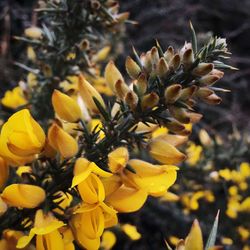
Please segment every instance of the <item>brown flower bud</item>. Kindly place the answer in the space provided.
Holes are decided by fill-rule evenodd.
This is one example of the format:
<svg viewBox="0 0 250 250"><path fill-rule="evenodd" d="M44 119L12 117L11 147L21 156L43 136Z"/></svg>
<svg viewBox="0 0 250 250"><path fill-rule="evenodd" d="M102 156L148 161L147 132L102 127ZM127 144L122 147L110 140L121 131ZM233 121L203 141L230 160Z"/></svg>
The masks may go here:
<svg viewBox="0 0 250 250"><path fill-rule="evenodd" d="M179 54L175 54L173 58L171 59L169 63L169 67L171 71L175 71L179 68L181 60L180 56Z"/></svg>
<svg viewBox="0 0 250 250"><path fill-rule="evenodd" d="M215 93L214 92L214 91L210 89L205 87L203 87L199 88L196 92L196 96L200 98L205 98Z"/></svg>
<svg viewBox="0 0 250 250"><path fill-rule="evenodd" d="M222 100L220 97L215 94L213 94L203 99L203 101L209 104L214 105L220 104Z"/></svg>
<svg viewBox="0 0 250 250"><path fill-rule="evenodd" d="M192 112L188 112L188 115L190 119L190 121L192 124L195 123L199 122L203 116L203 115L198 113Z"/></svg>
<svg viewBox="0 0 250 250"><path fill-rule="evenodd" d="M209 75L211 74L207 75L206 75L199 79L199 84L202 86L212 85L217 82L220 78L219 77L215 75Z"/></svg>
<svg viewBox="0 0 250 250"><path fill-rule="evenodd" d="M199 63L198 66L193 69L192 74L196 76L204 76L210 73L213 69L214 65L211 63Z"/></svg>
<svg viewBox="0 0 250 250"><path fill-rule="evenodd" d="M171 104L177 101L177 100L180 96L181 91L182 87L180 84L174 84L170 86L165 89L165 91L164 95L166 103L170 103Z"/></svg>
<svg viewBox="0 0 250 250"><path fill-rule="evenodd" d="M174 55L174 50L172 46L169 46L165 53L164 52L164 57L168 63L169 61L170 63L171 58L172 59Z"/></svg>
<svg viewBox="0 0 250 250"><path fill-rule="evenodd" d="M164 77L168 72L169 71L169 67L166 61L163 57L161 57L158 63L157 68L157 73L160 77Z"/></svg>
<svg viewBox="0 0 250 250"><path fill-rule="evenodd" d="M132 79L136 79L141 72L141 68L139 66L132 58L128 56L126 60L125 67L126 65L126 70L129 75Z"/></svg>
<svg viewBox="0 0 250 250"><path fill-rule="evenodd" d="M136 92L130 91L126 94L125 98L125 102L129 105L132 110L134 110L136 107L138 103L138 96L134 93Z"/></svg>
<svg viewBox="0 0 250 250"><path fill-rule="evenodd" d="M169 106L169 111L170 113L174 118L180 122L185 124L190 123L190 118L188 114L184 108L180 108L175 106Z"/></svg>
<svg viewBox="0 0 250 250"><path fill-rule="evenodd" d="M179 99L183 101L185 101L192 97L195 92L197 89L198 88L194 85L191 86L186 88L185 88L181 90L180 98Z"/></svg>
<svg viewBox="0 0 250 250"><path fill-rule="evenodd" d="M191 49L187 49L184 53L182 59L182 63L185 69L187 69L191 66L194 61L194 57L193 50Z"/></svg>
<svg viewBox="0 0 250 250"><path fill-rule="evenodd" d="M129 87L127 86L125 82L120 79L116 81L115 86L115 94L116 94L118 98L123 99L124 99L126 95L129 91Z"/></svg>
<svg viewBox="0 0 250 250"><path fill-rule="evenodd" d="M158 104L159 100L159 96L154 92L152 92L144 96L143 97L141 102L141 106L143 110L155 107Z"/></svg>
<svg viewBox="0 0 250 250"><path fill-rule="evenodd" d="M145 74L141 74L137 80L136 83L135 82L137 88L140 95L144 95L146 93L147 89L147 80Z"/></svg>

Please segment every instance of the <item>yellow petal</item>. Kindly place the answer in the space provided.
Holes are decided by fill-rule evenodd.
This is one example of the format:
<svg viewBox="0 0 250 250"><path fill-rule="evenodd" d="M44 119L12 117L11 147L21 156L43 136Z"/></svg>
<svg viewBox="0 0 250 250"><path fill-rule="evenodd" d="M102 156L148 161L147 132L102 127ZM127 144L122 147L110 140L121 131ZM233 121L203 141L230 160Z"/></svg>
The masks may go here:
<svg viewBox="0 0 250 250"><path fill-rule="evenodd" d="M138 190L134 189L123 186L118 189L118 190L114 192L109 196L107 197L106 201L118 211L121 212L134 212L140 209L144 204L147 198L147 195L146 191L142 190Z"/></svg>
<svg viewBox="0 0 250 250"><path fill-rule="evenodd" d="M111 248L115 245L116 241L116 237L114 233L110 231L105 231L102 236L101 246L104 250L108 250L113 249Z"/></svg>
<svg viewBox="0 0 250 250"><path fill-rule="evenodd" d="M185 240L185 250L203 250L203 244L202 233L200 228L199 223L196 219L193 223L192 227L189 234Z"/></svg>
<svg viewBox="0 0 250 250"><path fill-rule="evenodd" d="M122 181L120 177L121 176L115 175L112 176L108 178L102 178L101 180L103 184L105 191L106 196L108 196L114 192L122 185Z"/></svg>
<svg viewBox="0 0 250 250"><path fill-rule="evenodd" d="M81 112L80 108L75 100L67 95L57 90L54 90L52 97L52 103L55 111L61 119L62 119L69 122L77 122L81 117Z"/></svg>
<svg viewBox="0 0 250 250"><path fill-rule="evenodd" d="M153 158L160 162L164 164L177 164L184 160L186 158L185 155L178 150L173 146L167 142L163 140L157 139L151 141L149 146L150 148L150 153Z"/></svg>
<svg viewBox="0 0 250 250"><path fill-rule="evenodd" d="M9 168L5 160L1 157L0 158L0 191L3 188L8 178L9 174Z"/></svg>
<svg viewBox="0 0 250 250"><path fill-rule="evenodd" d="M123 83L124 81L123 77L120 72L115 65L113 61L110 61L107 65L105 69L105 78L110 87L114 94L115 92L115 83L119 80L121 80Z"/></svg>
<svg viewBox="0 0 250 250"><path fill-rule="evenodd" d="M8 205L17 207L28 208L34 208L36 207L45 200L46 194L45 196L45 191L40 187L32 185L24 184L11 184L4 189L2 194L1 196L2 198Z"/></svg>
<svg viewBox="0 0 250 250"><path fill-rule="evenodd" d="M69 158L73 156L77 153L78 149L78 145L76 140L70 135L67 133L61 128L56 124L54 123L49 129L48 134L48 138L50 145L62 155L62 157L67 158Z"/></svg>
<svg viewBox="0 0 250 250"><path fill-rule="evenodd" d="M112 173L116 173L120 171L125 167L127 163L129 158L129 154L127 148L123 147L120 147L116 149L115 150L108 154L108 161L109 169L110 169Z"/></svg>
<svg viewBox="0 0 250 250"><path fill-rule="evenodd" d="M93 86L81 75L79 77L79 84L78 82L79 91L80 95L84 102L87 107L92 113L97 114L99 113L99 110L95 103L93 98L96 98L99 102L101 106L105 109L105 104L101 96Z"/></svg>
<svg viewBox="0 0 250 250"><path fill-rule="evenodd" d="M26 28L24 32L25 36L26 36L30 38L37 39L41 38L42 34L42 30L39 28L34 26L32 27Z"/></svg>
<svg viewBox="0 0 250 250"><path fill-rule="evenodd" d="M82 199L86 202L90 204L93 204L99 201L103 201L105 197L105 193L103 185L100 179L94 174L90 174L85 180L78 185L78 189Z"/></svg>

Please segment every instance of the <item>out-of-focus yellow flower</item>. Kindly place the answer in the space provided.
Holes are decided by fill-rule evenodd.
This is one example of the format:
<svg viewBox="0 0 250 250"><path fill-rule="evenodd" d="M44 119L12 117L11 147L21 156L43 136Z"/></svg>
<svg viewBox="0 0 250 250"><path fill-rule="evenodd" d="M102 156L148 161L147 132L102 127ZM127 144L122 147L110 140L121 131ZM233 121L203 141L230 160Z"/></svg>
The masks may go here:
<svg viewBox="0 0 250 250"><path fill-rule="evenodd" d="M74 176L72 182L72 186L70 187L73 187L77 185L86 180L87 176L88 178L90 174L93 173L102 177L108 177L112 176L112 173L107 172L98 167L94 162L90 162L85 158L78 158L75 163L74 168Z"/></svg>
<svg viewBox="0 0 250 250"><path fill-rule="evenodd" d="M29 74L28 72L27 79L28 86L32 88L32 87L36 86L36 85L38 81L37 80L37 76L34 74L30 72Z"/></svg>
<svg viewBox="0 0 250 250"><path fill-rule="evenodd" d="M92 113L97 114L99 113L99 110L95 103L93 98L97 98L96 99L105 110L105 104L101 96L95 88L81 75L79 77L79 81L78 86L80 95L82 98L84 102L87 107Z"/></svg>
<svg viewBox="0 0 250 250"><path fill-rule="evenodd" d="M144 204L147 198L147 193L146 191L142 189L138 190L134 188L127 187L123 185L116 190L107 197L106 198L106 202L116 209L117 211L122 212L133 212L139 210Z"/></svg>
<svg viewBox="0 0 250 250"><path fill-rule="evenodd" d="M222 237L221 240L222 244L227 245L232 245L233 244L233 240L230 238L226 237Z"/></svg>
<svg viewBox="0 0 250 250"><path fill-rule="evenodd" d="M221 169L223 170L219 170L219 175L227 181L231 180L231 171L228 169Z"/></svg>
<svg viewBox="0 0 250 250"><path fill-rule="evenodd" d="M80 108L75 100L67 95L63 93L58 90L54 90L52 97L52 103L55 111L60 118L66 121L71 122L76 122L82 117Z"/></svg>
<svg viewBox="0 0 250 250"><path fill-rule="evenodd" d="M110 46L106 46L104 47L98 51L97 50L97 54L93 57L95 58L93 58L95 62L100 62L105 60L108 56L110 52L111 48Z"/></svg>
<svg viewBox="0 0 250 250"><path fill-rule="evenodd" d="M250 164L246 162L244 162L240 164L240 171L241 175L245 178L249 178L250 176Z"/></svg>
<svg viewBox="0 0 250 250"><path fill-rule="evenodd" d="M27 101L25 97L24 96L22 89L18 86L11 90L6 91L4 96L1 100L1 103L5 106L9 108L15 109L19 107L20 106L27 104Z"/></svg>
<svg viewBox="0 0 250 250"><path fill-rule="evenodd" d="M114 233L110 231L106 230L106 232L105 230L102 236L101 247L102 248L105 250L111 250L114 245L115 245L116 241L116 237Z"/></svg>
<svg viewBox="0 0 250 250"><path fill-rule="evenodd" d="M199 135L200 143L201 141L202 145L207 146L211 146L212 142L212 140L206 130L202 129L199 131Z"/></svg>
<svg viewBox="0 0 250 250"><path fill-rule="evenodd" d="M52 213L44 214L42 210L41 209L36 212L35 219L34 227L30 230L29 234L30 235L21 237L18 241L17 248L22 248L28 245L34 236L36 235L36 249L38 250L51 249L64 249L64 243L61 235L58 230L64 226L64 223L58 220L54 217Z"/></svg>
<svg viewBox="0 0 250 250"><path fill-rule="evenodd" d="M0 191L3 188L8 178L9 174L9 167L6 162L1 156L0 158Z"/></svg>
<svg viewBox="0 0 250 250"><path fill-rule="evenodd" d="M63 156L61 157L68 158L73 156L76 154L78 150L78 146L77 142L72 136L67 133L55 123L54 122L50 128L49 128L48 132L48 136L49 144Z"/></svg>
<svg viewBox="0 0 250 250"><path fill-rule="evenodd" d="M36 54L33 48L34 47L28 46L27 49L27 58L32 61L35 61L36 59Z"/></svg>
<svg viewBox="0 0 250 250"><path fill-rule="evenodd" d="M40 39L42 36L42 30L40 28L33 26L34 27L30 27L26 29L25 30L24 32L25 36L26 36L33 39Z"/></svg>
<svg viewBox="0 0 250 250"><path fill-rule="evenodd" d="M190 142L188 148L186 149L187 157L186 161L190 166L194 166L200 161L202 153L202 147L199 145L194 144L196 143Z"/></svg>
<svg viewBox="0 0 250 250"><path fill-rule="evenodd" d="M245 241L249 239L250 237L250 233L249 229L246 228L242 226L239 226L237 229L238 232L243 242L244 241Z"/></svg>
<svg viewBox="0 0 250 250"><path fill-rule="evenodd" d="M169 242L173 245L176 246L180 240L178 237L174 236L170 236L169 238Z"/></svg>
<svg viewBox="0 0 250 250"><path fill-rule="evenodd" d="M117 148L110 153L108 155L108 163L109 169L110 169L112 173L116 173L122 171L125 167L127 163L129 158L129 154L127 148L123 147L118 147L120 148Z"/></svg>
<svg viewBox="0 0 250 250"><path fill-rule="evenodd" d="M169 187L173 185L176 180L177 176L177 172L178 168L174 166L168 165L154 165L144 161L136 159L131 159L128 163L135 171L135 173L130 172L132 171L126 170L124 171L124 175L126 183L130 184L135 187L141 189L145 190L149 194L155 196L160 196L165 194Z"/></svg>
<svg viewBox="0 0 250 250"><path fill-rule="evenodd" d="M11 163L23 165L33 159L36 154L40 153L44 146L45 142L45 135L42 128L40 126L32 117L27 109L22 110L17 112L11 116L8 120L3 126L1 131L0 140L0 155L4 158Z"/></svg>
<svg viewBox="0 0 250 250"><path fill-rule="evenodd" d="M240 211L245 212L250 212L250 196L246 198L245 198L240 205Z"/></svg>
<svg viewBox="0 0 250 250"><path fill-rule="evenodd" d="M121 226L121 227L125 234L129 236L132 240L139 240L141 238L141 234L138 232L136 227L130 224L125 224Z"/></svg>
<svg viewBox="0 0 250 250"><path fill-rule="evenodd" d="M238 197L230 197L228 200L227 208L226 212L227 216L233 219L237 218L239 210L240 210L240 203Z"/></svg>
<svg viewBox="0 0 250 250"><path fill-rule="evenodd" d="M160 139L156 138L158 139L153 139L149 144L149 151L151 156L158 161L164 164L177 164L184 160L186 157L185 155L178 150L173 146L164 140Z"/></svg>
<svg viewBox="0 0 250 250"><path fill-rule="evenodd" d="M8 205L16 207L29 208L34 208L36 207L44 201L46 196L45 191L40 187L34 185L24 184L11 184L4 189L1 195L3 201L7 203Z"/></svg>

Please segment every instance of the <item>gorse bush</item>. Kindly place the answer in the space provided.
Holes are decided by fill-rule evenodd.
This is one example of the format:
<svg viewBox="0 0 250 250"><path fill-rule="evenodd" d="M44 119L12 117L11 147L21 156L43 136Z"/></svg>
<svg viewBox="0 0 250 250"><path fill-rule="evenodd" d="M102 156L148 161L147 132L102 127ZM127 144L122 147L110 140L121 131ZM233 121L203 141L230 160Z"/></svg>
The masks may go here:
<svg viewBox="0 0 250 250"><path fill-rule="evenodd" d="M149 196L158 197L165 197L169 189L176 181L178 169L177 165L187 158L178 148L187 141L193 124L198 122L203 117L195 110L201 101L211 105L219 104L221 100L217 93L225 90L214 86L224 75L223 69L234 69L222 61L230 55L227 49L226 40L218 37L212 37L202 47L198 46L195 31L190 24L191 42L178 49L171 46L165 48L158 43L147 52L139 54L133 47L133 55L127 57L125 64L127 74L122 74L113 61L103 64L110 54L116 52L115 45L124 30L124 24L129 22L127 13L119 13L119 4L115 1L75 1L65 0L61 1L41 1L37 10L42 27L31 27L25 30L24 37L15 38L27 43L27 62L16 64L28 72L26 79L11 91L7 91L2 99L2 118L3 122L0 138L1 189L0 208L1 217L0 226L2 237L0 249L97 249L101 247L109 250L115 242L115 237L111 231L103 231L118 224L118 214L139 211ZM201 231L196 220L187 238L178 242L177 249L204 249ZM217 217L205 248L210 250L214 246L218 221ZM140 237L132 225L124 225L123 230L136 240ZM188 158L188 163L196 164L197 160Z"/></svg>

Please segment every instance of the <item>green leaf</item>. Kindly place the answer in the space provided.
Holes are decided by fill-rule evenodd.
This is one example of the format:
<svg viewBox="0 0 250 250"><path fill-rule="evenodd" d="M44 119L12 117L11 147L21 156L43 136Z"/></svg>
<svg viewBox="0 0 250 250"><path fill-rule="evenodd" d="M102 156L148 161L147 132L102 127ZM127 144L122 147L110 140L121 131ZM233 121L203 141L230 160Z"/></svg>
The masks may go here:
<svg viewBox="0 0 250 250"><path fill-rule="evenodd" d="M211 231L210 232L205 248L205 250L209 250L209 248L213 247L215 244L217 232L218 227L218 223L220 210L218 210L216 217L214 221L214 223Z"/></svg>
<svg viewBox="0 0 250 250"><path fill-rule="evenodd" d="M103 107L99 101L94 97L93 98L93 99L98 109L102 115L105 120L108 121L110 120L110 118L109 114Z"/></svg>
<svg viewBox="0 0 250 250"><path fill-rule="evenodd" d="M194 53L195 54L196 54L198 49L197 46L197 40L196 33L193 26L191 20L190 23L190 27L192 35L192 46Z"/></svg>

